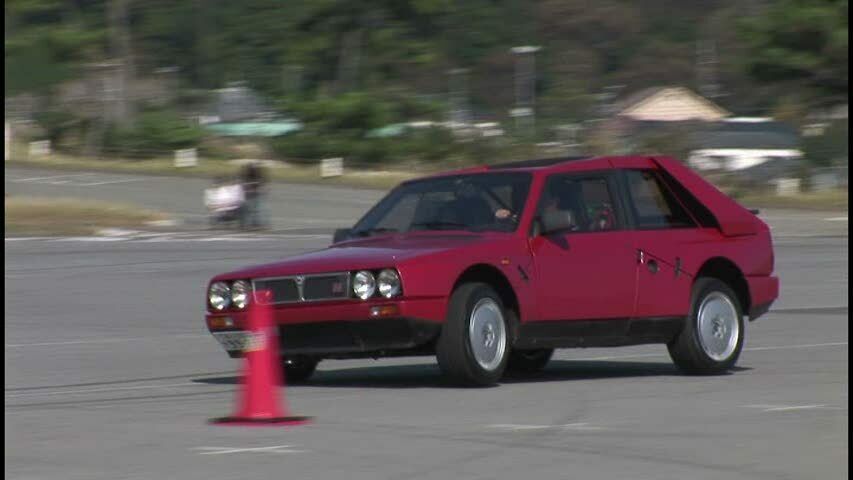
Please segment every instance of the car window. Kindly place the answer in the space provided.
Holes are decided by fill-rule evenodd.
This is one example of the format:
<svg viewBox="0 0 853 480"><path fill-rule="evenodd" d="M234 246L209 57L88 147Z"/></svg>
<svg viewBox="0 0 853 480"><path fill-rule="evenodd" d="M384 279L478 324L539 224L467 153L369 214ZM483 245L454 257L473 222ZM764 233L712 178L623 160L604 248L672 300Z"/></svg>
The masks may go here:
<svg viewBox="0 0 853 480"><path fill-rule="evenodd" d="M602 175L555 175L548 179L538 207L538 215L546 231L592 232L614 230L618 228L618 224L611 190L606 176Z"/></svg>
<svg viewBox="0 0 853 480"><path fill-rule="evenodd" d="M660 178L652 170L627 170L626 175L631 204L638 228L643 229L668 228L682 228L695 226L694 222L669 189L664 186Z"/></svg>
<svg viewBox="0 0 853 480"><path fill-rule="evenodd" d="M389 231L450 230L489 231L511 232L516 229L528 193L531 180L531 174L485 173L432 178L401 185L382 200L357 223L353 230L356 235L364 236Z"/></svg>
<svg viewBox="0 0 853 480"><path fill-rule="evenodd" d="M407 229L419 205L418 196L414 195L409 195L401 198L399 202L392 206L386 215L377 222L375 228L399 231Z"/></svg>

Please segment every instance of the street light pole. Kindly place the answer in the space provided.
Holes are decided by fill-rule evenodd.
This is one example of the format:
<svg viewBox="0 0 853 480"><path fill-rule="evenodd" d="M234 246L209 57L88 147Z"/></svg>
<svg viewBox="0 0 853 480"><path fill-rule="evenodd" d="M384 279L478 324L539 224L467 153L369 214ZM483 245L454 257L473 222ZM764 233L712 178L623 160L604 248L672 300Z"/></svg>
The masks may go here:
<svg viewBox="0 0 853 480"><path fill-rule="evenodd" d="M468 102L468 84L467 77L469 70L465 68L456 68L448 70L449 78L450 108L451 111L450 118L451 123L467 125L471 121Z"/></svg>
<svg viewBox="0 0 853 480"><path fill-rule="evenodd" d="M516 120L516 128L519 132L525 124L525 133L532 136L535 132L535 96L536 92L535 67L535 53L542 48L538 46L518 46L509 49L516 57L515 82L515 92L516 102L515 107L510 113Z"/></svg>

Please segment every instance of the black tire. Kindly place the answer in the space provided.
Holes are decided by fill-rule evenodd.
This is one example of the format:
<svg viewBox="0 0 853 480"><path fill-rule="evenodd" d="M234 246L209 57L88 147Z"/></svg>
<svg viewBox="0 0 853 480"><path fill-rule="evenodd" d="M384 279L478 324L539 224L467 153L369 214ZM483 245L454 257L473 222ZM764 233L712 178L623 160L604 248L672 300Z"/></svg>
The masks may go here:
<svg viewBox="0 0 853 480"><path fill-rule="evenodd" d="M283 356L282 365L285 383L299 383L307 381L314 373L320 360L302 357L287 358Z"/></svg>
<svg viewBox="0 0 853 480"><path fill-rule="evenodd" d="M732 368L737 361L743 346L745 335L742 307L735 292L727 284L716 278L704 277L696 281L692 290L690 311L682 331L668 346L669 353L676 366L685 373L696 375L712 375L724 373ZM737 315L738 335L733 351L724 358L718 359L712 358L703 347L699 332L699 309L703 302L711 295L717 296L721 295L728 299L735 308Z"/></svg>
<svg viewBox="0 0 853 480"><path fill-rule="evenodd" d="M465 386L489 386L498 382L504 373L509 357L509 328L506 311L500 297L490 285L483 283L466 283L457 288L451 296L448 309L447 319L443 327L437 343L437 359L442 372L454 383ZM469 324L474 306L484 299L492 299L496 304L501 314L503 325L504 343L502 356L494 369L486 370L476 361L469 338Z"/></svg>
<svg viewBox="0 0 853 480"><path fill-rule="evenodd" d="M535 349L533 350L513 350L510 355L507 367L507 372L518 374L527 374L539 372L545 367L552 357L554 349Z"/></svg>

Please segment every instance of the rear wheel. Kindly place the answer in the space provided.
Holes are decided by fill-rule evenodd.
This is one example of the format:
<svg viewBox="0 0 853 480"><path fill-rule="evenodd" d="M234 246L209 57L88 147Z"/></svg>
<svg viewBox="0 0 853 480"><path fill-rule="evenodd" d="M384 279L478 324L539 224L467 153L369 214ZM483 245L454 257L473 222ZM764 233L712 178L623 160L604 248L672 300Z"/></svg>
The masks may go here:
<svg viewBox="0 0 853 480"><path fill-rule="evenodd" d="M507 367L508 372L523 374L528 373L534 373L542 370L550 360L554 351L553 349L536 349L532 350L513 350L510 355Z"/></svg>
<svg viewBox="0 0 853 480"><path fill-rule="evenodd" d="M452 294L448 310L448 317L440 335L437 346L437 356L439 365L443 372L456 383L469 386L487 386L496 383L501 377L506 367L509 355L507 316L501 299L490 285L482 283L466 283L457 288Z"/></svg>
<svg viewBox="0 0 853 480"><path fill-rule="evenodd" d="M290 383L297 383L306 381L312 376L315 371L319 361L311 358L301 357L282 357L282 364L285 382Z"/></svg>
<svg viewBox="0 0 853 480"><path fill-rule="evenodd" d="M744 326L742 309L736 294L728 285L717 279L705 277L696 281L693 289L691 309L683 330L668 346L670 355L676 365L686 373L704 375L723 373L734 366L740 354L744 339Z"/></svg>

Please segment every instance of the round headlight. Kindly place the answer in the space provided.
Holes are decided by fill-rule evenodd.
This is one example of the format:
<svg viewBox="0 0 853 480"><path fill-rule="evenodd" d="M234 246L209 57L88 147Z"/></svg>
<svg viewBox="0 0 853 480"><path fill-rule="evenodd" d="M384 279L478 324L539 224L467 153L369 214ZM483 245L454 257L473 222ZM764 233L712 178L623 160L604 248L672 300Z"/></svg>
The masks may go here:
<svg viewBox="0 0 853 480"><path fill-rule="evenodd" d="M234 306L239 309L243 309L250 303L251 291L251 286L248 281L238 280L231 285L231 300Z"/></svg>
<svg viewBox="0 0 853 480"><path fill-rule="evenodd" d="M216 310L222 311L227 308L231 302L231 295L230 290L227 284L223 282L216 282L210 285L208 293L208 299L210 306Z"/></svg>
<svg viewBox="0 0 853 480"><path fill-rule="evenodd" d="M381 295L387 298L390 298L399 294L401 290L401 284L399 276L395 270L391 269L385 269L380 272L377 278L378 289Z"/></svg>
<svg viewBox="0 0 853 480"><path fill-rule="evenodd" d="M360 299L365 300L371 297L374 293L376 289L376 282L372 273L368 271L358 271L353 278L353 292Z"/></svg>

